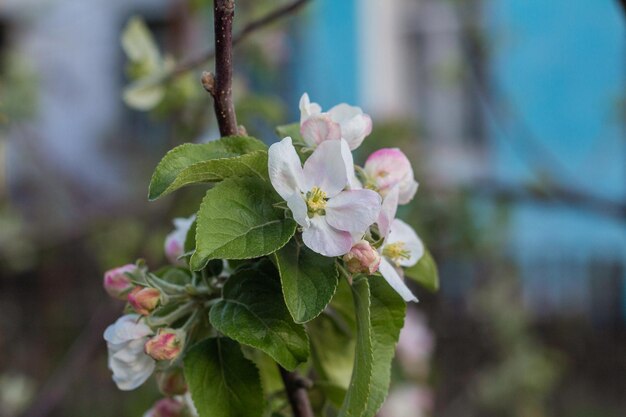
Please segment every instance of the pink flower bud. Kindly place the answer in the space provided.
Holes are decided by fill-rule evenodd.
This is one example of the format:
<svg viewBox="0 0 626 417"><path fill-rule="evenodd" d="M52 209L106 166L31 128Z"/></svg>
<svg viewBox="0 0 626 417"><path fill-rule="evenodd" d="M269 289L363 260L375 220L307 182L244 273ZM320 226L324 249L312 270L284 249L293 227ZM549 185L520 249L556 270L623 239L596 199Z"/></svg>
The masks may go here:
<svg viewBox="0 0 626 417"><path fill-rule="evenodd" d="M160 290L153 288L141 287L137 287L128 294L128 302L137 313L145 316L150 314L158 305L160 298Z"/></svg>
<svg viewBox="0 0 626 417"><path fill-rule="evenodd" d="M369 184L366 184L377 190L384 198L394 187L398 186L399 190L399 204L405 204L411 201L417 190L419 184L415 181L413 170L409 161L405 154L397 148L384 148L375 152L369 156L365 163L364 170L368 176Z"/></svg>
<svg viewBox="0 0 626 417"><path fill-rule="evenodd" d="M158 330L157 335L148 340L145 345L145 352L150 356L156 360L173 360L181 353L183 346L184 348L185 335L184 331L168 328Z"/></svg>
<svg viewBox="0 0 626 417"><path fill-rule="evenodd" d="M157 374L156 378L159 389L163 394L167 396L182 395L186 393L188 388L183 372L182 368L172 368Z"/></svg>
<svg viewBox="0 0 626 417"><path fill-rule="evenodd" d="M125 273L135 271L137 267L131 263L123 266L109 270L104 274L103 285L105 290L111 297L123 300L126 300L130 291L134 288L134 285Z"/></svg>
<svg viewBox="0 0 626 417"><path fill-rule="evenodd" d="M173 398L163 398L155 403L152 408L145 413L143 417L181 417L185 415L185 404L178 400Z"/></svg>
<svg viewBox="0 0 626 417"><path fill-rule="evenodd" d="M380 254L372 247L370 243L364 240L361 240L352 246L351 250L345 255L343 259L349 272L354 273L363 273L372 274L377 271L381 260Z"/></svg>
<svg viewBox="0 0 626 417"><path fill-rule="evenodd" d="M167 235L164 246L166 256L172 264L184 266L186 264L177 258L183 255L185 242L187 235L191 226L195 220L195 215L188 218L175 218L173 221L175 228L172 232Z"/></svg>

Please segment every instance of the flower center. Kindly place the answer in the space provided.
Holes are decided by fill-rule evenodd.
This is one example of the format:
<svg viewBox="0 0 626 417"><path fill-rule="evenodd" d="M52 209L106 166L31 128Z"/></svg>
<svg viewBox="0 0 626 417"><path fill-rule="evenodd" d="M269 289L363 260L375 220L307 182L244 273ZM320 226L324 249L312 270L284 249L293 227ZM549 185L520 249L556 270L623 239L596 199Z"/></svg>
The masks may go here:
<svg viewBox="0 0 626 417"><path fill-rule="evenodd" d="M386 245L383 250L383 255L391 260L396 263L403 259L410 259L410 251L405 248L405 242L396 242L391 244Z"/></svg>
<svg viewBox="0 0 626 417"><path fill-rule="evenodd" d="M306 195L306 202L309 214L323 214L326 207L327 201L327 194L322 190L318 187L313 187Z"/></svg>

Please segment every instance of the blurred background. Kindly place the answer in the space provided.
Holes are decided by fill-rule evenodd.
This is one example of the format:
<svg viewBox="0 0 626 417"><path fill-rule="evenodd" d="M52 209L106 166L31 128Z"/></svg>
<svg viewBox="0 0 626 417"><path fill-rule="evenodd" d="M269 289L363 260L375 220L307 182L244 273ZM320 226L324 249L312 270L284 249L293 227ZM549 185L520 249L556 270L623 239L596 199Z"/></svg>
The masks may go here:
<svg viewBox="0 0 626 417"><path fill-rule="evenodd" d="M235 49L235 94L239 121L249 133L270 143L276 140L274 126L298 120L298 98L305 91L325 108L341 102L359 105L374 119L374 131L359 150L357 164L376 148L397 145L410 155L421 187L412 205L403 207L400 215L415 226L440 266L441 288L437 294L415 287L421 303L411 307L399 347L392 392L381 414L387 417L616 417L626 415L626 5L618 0L303 0L302 6L247 36ZM218 138L210 96L199 85L200 70L213 68L206 52L213 44L210 0L2 0L0 8L0 416L140 416L159 395L151 383L132 393L117 392L107 368L102 330L120 314L122 305L111 302L101 288L102 271L143 257L152 268L164 263L163 242L174 216L189 216L203 195L202 188L187 189L156 202L147 202L147 188L152 170L167 150L181 143ZM291 1L238 0L237 30ZM145 40L144 26L152 33L142 57L122 47L121 37Z"/></svg>

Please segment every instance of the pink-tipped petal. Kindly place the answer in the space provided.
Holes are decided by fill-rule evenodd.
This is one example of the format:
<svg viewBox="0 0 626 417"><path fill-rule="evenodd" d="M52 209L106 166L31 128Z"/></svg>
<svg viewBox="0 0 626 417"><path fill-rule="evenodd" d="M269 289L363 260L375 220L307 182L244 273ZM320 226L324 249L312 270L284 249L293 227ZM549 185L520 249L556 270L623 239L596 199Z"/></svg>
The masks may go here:
<svg viewBox="0 0 626 417"><path fill-rule="evenodd" d="M329 140L321 143L305 163L303 168L305 191L309 191L314 187L318 187L327 194L327 198L331 198L343 190L348 184L347 172L341 149L342 141L338 140Z"/></svg>
<svg viewBox="0 0 626 417"><path fill-rule="evenodd" d="M300 129L301 134L307 145L314 147L327 140L336 140L341 139L342 130L339 124L334 122L326 115L321 114L319 115L313 115L303 122Z"/></svg>
<svg viewBox="0 0 626 417"><path fill-rule="evenodd" d="M274 188L282 198L286 200L295 193L302 191L303 179L303 173L300 160L289 136L280 141L270 146L268 153L268 167L270 180Z"/></svg>
<svg viewBox="0 0 626 417"><path fill-rule="evenodd" d="M366 136L370 134L372 130L372 123L371 118L367 115L358 107L350 106L344 103L342 103L332 108L328 113L334 122L340 123L342 136L348 143L351 150L358 148L361 144Z"/></svg>
<svg viewBox="0 0 626 417"><path fill-rule="evenodd" d="M367 175L376 185L380 193L384 196L395 186L399 186L399 202L402 204L408 203L414 195L417 189L417 185L410 162L404 153L396 148L385 148L377 151L370 155L366 161L364 168Z"/></svg>
<svg viewBox="0 0 626 417"><path fill-rule="evenodd" d="M310 219L311 225L304 230L302 235L305 245L315 252L328 257L342 256L348 252L352 246L352 238L349 232L340 231L333 228L327 223L323 216L315 216Z"/></svg>
<svg viewBox="0 0 626 417"><path fill-rule="evenodd" d="M302 123L307 120L310 116L315 115L321 113L321 108L319 104L310 102L310 99L307 93L305 93L300 97L299 107L301 114L301 118L300 122Z"/></svg>
<svg viewBox="0 0 626 417"><path fill-rule="evenodd" d="M378 193L371 190L362 189L360 190L354 190L344 191L329 200L326 207L326 221L333 227L337 229L352 232L365 232L369 226L375 222L379 214L381 206L381 198Z"/></svg>
<svg viewBox="0 0 626 417"><path fill-rule="evenodd" d="M379 271L383 277L396 292L407 302L414 301L412 302L417 302L418 300L408 287L406 285L402 277L398 273L392 264L383 258L380 263L379 267Z"/></svg>

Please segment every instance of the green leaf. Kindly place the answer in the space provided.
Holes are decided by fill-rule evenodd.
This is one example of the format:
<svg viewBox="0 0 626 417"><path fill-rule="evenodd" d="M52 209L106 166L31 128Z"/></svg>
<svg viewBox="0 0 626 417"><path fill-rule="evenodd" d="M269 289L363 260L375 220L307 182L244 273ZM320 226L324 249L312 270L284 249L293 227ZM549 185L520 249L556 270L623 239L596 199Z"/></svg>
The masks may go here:
<svg viewBox="0 0 626 417"><path fill-rule="evenodd" d="M430 252L426 249L423 256L420 259L414 266L405 269L405 275L432 292L436 292L439 288L439 278L437 266Z"/></svg>
<svg viewBox="0 0 626 417"><path fill-rule="evenodd" d="M265 261L263 266L241 270L229 278L223 289L223 299L213 306L210 312L210 323L221 333L243 344L254 347L266 353L287 370L294 370L298 365L307 361L309 354L309 347L307 335L302 325L294 323L284 303L277 272L272 264Z"/></svg>
<svg viewBox="0 0 626 417"><path fill-rule="evenodd" d="M335 263L335 259L322 256L299 244L296 239L292 239L288 244L275 253L275 258L280 274L285 302L294 320L298 323L305 323L317 317L324 309L333 297L338 284L338 273Z"/></svg>
<svg viewBox="0 0 626 417"><path fill-rule="evenodd" d="M210 338L194 346L187 354L184 360L184 372L194 404L201 417L260 417L263 412L264 399L258 371L254 364L243 356L239 345L235 342L226 338Z"/></svg>
<svg viewBox="0 0 626 417"><path fill-rule="evenodd" d="M335 406L340 407L350 384L355 352L354 332L334 311L333 314L324 313L311 322L307 323L307 330L311 343L313 364L320 378L316 383Z"/></svg>
<svg viewBox="0 0 626 417"><path fill-rule="evenodd" d="M226 177L228 173L240 175L238 169L245 175L266 174L268 165L262 168L258 164L267 163L266 156L262 153L258 153L245 159L237 158L256 151L264 151L268 148L264 143L251 137L232 136L222 138L215 141L203 144L183 144L169 151L159 163L156 168L151 179L149 190L149 199L153 200L176 189L193 182L194 176L198 176L197 182L218 181ZM211 160L222 160L208 165L193 166L199 163L207 163ZM227 168L229 164L233 165L232 169ZM204 168L205 173L201 174Z"/></svg>
<svg viewBox="0 0 626 417"><path fill-rule="evenodd" d="M144 111L150 110L157 106L164 98L166 91L165 87L157 82L155 82L156 78L150 77L142 78L125 87L123 93L123 100L128 106L134 109Z"/></svg>
<svg viewBox="0 0 626 417"><path fill-rule="evenodd" d="M391 376L391 364L400 332L403 326L406 309L406 304L400 296L380 277L373 276L369 278L371 298L370 313L370 323L372 331L372 345L374 351L372 373L372 382L366 411L364 416L374 416L382 405L388 393Z"/></svg>
<svg viewBox="0 0 626 417"><path fill-rule="evenodd" d="M300 130L300 123L297 122L289 124L276 127L276 132L279 138L282 139L288 136L292 138L294 145L297 144L304 145L305 143L301 135Z"/></svg>
<svg viewBox="0 0 626 417"><path fill-rule="evenodd" d="M352 286L357 327L356 346L353 370L350 385L343 403L338 415L340 417L358 417L363 416L367 408L373 376L373 366L374 356L372 336L372 330L370 324L370 289L367 279L363 278L356 278Z"/></svg>
<svg viewBox="0 0 626 417"><path fill-rule="evenodd" d="M122 47L130 61L142 64L142 66L147 66L146 70L149 73L158 68L161 62L161 56L155 41L145 22L139 17L134 16L130 19L123 31L121 39Z"/></svg>
<svg viewBox="0 0 626 417"><path fill-rule="evenodd" d="M273 205L282 201L268 182L252 177L226 179L207 192L201 204L197 217L196 250L191 258L191 269L200 270L205 266L208 260L219 258L230 259L249 259L271 254L286 244L295 232L296 224L293 219L285 218L284 210Z"/></svg>
<svg viewBox="0 0 626 417"><path fill-rule="evenodd" d="M366 278L357 278L353 284L353 292L357 322L357 337L354 367L351 382L342 407L338 416L373 417L381 406L388 392L391 373L391 362L394 356L395 348L404 320L406 305L400 296L380 277L373 276Z"/></svg>

